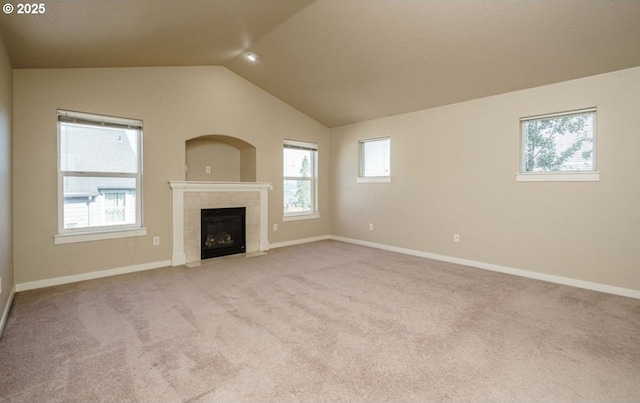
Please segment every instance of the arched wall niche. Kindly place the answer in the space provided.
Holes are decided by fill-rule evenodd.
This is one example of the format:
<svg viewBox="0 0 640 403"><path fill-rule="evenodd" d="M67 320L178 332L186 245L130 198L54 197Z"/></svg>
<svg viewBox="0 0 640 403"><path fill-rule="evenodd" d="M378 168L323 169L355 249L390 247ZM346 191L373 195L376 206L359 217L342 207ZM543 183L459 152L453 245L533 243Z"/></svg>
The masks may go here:
<svg viewBox="0 0 640 403"><path fill-rule="evenodd" d="M218 181L241 182L256 182L256 147L241 139L225 135L214 134L201 136L189 139L185 143L185 159L186 163L185 180L190 181Z"/></svg>

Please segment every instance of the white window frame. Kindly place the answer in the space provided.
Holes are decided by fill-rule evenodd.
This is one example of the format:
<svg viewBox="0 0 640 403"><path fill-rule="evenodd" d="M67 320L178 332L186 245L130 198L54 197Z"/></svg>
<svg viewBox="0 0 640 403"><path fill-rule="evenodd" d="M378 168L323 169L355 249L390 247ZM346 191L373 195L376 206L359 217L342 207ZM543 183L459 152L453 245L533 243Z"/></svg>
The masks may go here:
<svg viewBox="0 0 640 403"><path fill-rule="evenodd" d="M57 110L57 161L58 183L58 234L54 235L54 244L61 244L138 236L146 236L147 230L143 225L143 174L142 170L143 164L143 128L141 120L123 118L63 110ZM61 139L62 133L61 128L63 122L82 123L90 125L118 127L138 130L137 142L138 152L138 165L136 173L107 172L91 172L63 171L61 165ZM136 222L129 224L108 225L93 227L71 228L64 228L64 199L63 186L65 177L113 177L136 178Z"/></svg>
<svg viewBox="0 0 640 403"><path fill-rule="evenodd" d="M532 116L520 118L520 169L516 176L516 181L521 182L591 182L600 180L600 172L596 170L597 142L597 107L583 109ZM593 126L593 170L581 171L528 172L524 171L525 152L526 142L524 130L525 123L531 121L581 114L593 113L594 117Z"/></svg>
<svg viewBox="0 0 640 403"><path fill-rule="evenodd" d="M284 161L284 153L286 149L299 149L312 151L311 154L310 168L311 170L309 178L294 176L284 176L284 168L283 171L283 196L284 194L284 182L287 180L309 180L311 183L311 192L312 208L310 212L283 212L283 221L289 221L313 219L319 218L318 201L318 144L316 143L284 139L283 144L283 156L282 160Z"/></svg>
<svg viewBox="0 0 640 403"><path fill-rule="evenodd" d="M358 145L358 175L356 179L357 183L391 183L391 139L388 135L387 137L374 138L370 139L359 140ZM387 175L373 176L365 176L365 162L366 158L365 151L365 143L376 142L379 141L388 141L389 143L388 157L389 161L389 171Z"/></svg>

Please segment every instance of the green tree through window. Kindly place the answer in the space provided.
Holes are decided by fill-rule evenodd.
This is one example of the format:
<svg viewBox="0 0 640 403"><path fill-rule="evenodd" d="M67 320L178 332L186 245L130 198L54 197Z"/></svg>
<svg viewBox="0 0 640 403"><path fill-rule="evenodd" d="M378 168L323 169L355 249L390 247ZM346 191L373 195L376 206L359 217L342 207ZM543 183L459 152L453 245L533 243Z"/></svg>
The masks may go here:
<svg viewBox="0 0 640 403"><path fill-rule="evenodd" d="M593 141L595 110L590 112L569 114L553 117L523 120L522 124L523 138L523 172L564 171L574 171L593 170L593 155L594 145Z"/></svg>
<svg viewBox="0 0 640 403"><path fill-rule="evenodd" d="M311 208L311 182L307 180L297 180L297 186L296 197L298 206L306 210ZM300 177L310 177L310 167L308 158L305 155L302 161L302 166L300 170Z"/></svg>

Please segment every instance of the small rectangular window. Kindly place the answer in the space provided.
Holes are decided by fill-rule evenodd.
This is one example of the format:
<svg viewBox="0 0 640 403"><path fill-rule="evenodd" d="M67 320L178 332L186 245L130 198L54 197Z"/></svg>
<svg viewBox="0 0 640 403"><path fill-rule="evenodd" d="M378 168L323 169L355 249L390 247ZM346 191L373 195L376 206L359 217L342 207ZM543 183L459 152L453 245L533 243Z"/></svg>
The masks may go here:
<svg viewBox="0 0 640 403"><path fill-rule="evenodd" d="M283 150L283 164L284 214L285 218L293 219L302 218L317 218L317 158L318 148L316 143L312 143L289 140L285 140Z"/></svg>
<svg viewBox="0 0 640 403"><path fill-rule="evenodd" d="M596 110L593 108L577 111L525 118L521 119L522 150L521 155L521 173L585 172L595 171L595 128Z"/></svg>
<svg viewBox="0 0 640 403"><path fill-rule="evenodd" d="M59 143L58 154L60 234L89 233L140 228L142 224L141 204L142 196L142 121L136 120L58 110L58 129Z"/></svg>
<svg viewBox="0 0 640 403"><path fill-rule="evenodd" d="M359 181L362 182L376 181L376 177L382 179L381 181L388 181L390 177L390 138L386 138L372 139L359 141Z"/></svg>

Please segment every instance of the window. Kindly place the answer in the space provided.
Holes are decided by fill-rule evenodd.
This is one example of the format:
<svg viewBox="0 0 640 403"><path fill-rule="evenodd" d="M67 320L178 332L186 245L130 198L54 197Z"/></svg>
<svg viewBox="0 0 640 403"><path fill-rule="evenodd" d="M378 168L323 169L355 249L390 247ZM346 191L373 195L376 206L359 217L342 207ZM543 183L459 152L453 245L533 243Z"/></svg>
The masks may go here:
<svg viewBox="0 0 640 403"><path fill-rule="evenodd" d="M524 118L521 119L521 166L518 181L546 180L566 180L571 181L598 180L599 176L595 169L595 142L596 112L595 108L576 111Z"/></svg>
<svg viewBox="0 0 640 403"><path fill-rule="evenodd" d="M378 138L380 139L361 140L359 143L359 173L358 182L390 182L390 138Z"/></svg>
<svg viewBox="0 0 640 403"><path fill-rule="evenodd" d="M122 224L126 223L125 214L125 210L126 196L127 192L123 191L121 192L109 191L103 193L104 197L105 207L105 222L108 224Z"/></svg>
<svg viewBox="0 0 640 403"><path fill-rule="evenodd" d="M285 140L283 150L284 220L290 220L312 218L317 218L317 144L290 140Z"/></svg>
<svg viewBox="0 0 640 403"><path fill-rule="evenodd" d="M59 153L58 157L59 193L59 234L55 243L75 242L81 240L104 239L112 236L73 240L64 237L80 234L120 231L117 236L145 235L139 232L124 235L122 231L142 229L142 168L142 122L138 120L126 119L58 110L58 127Z"/></svg>

